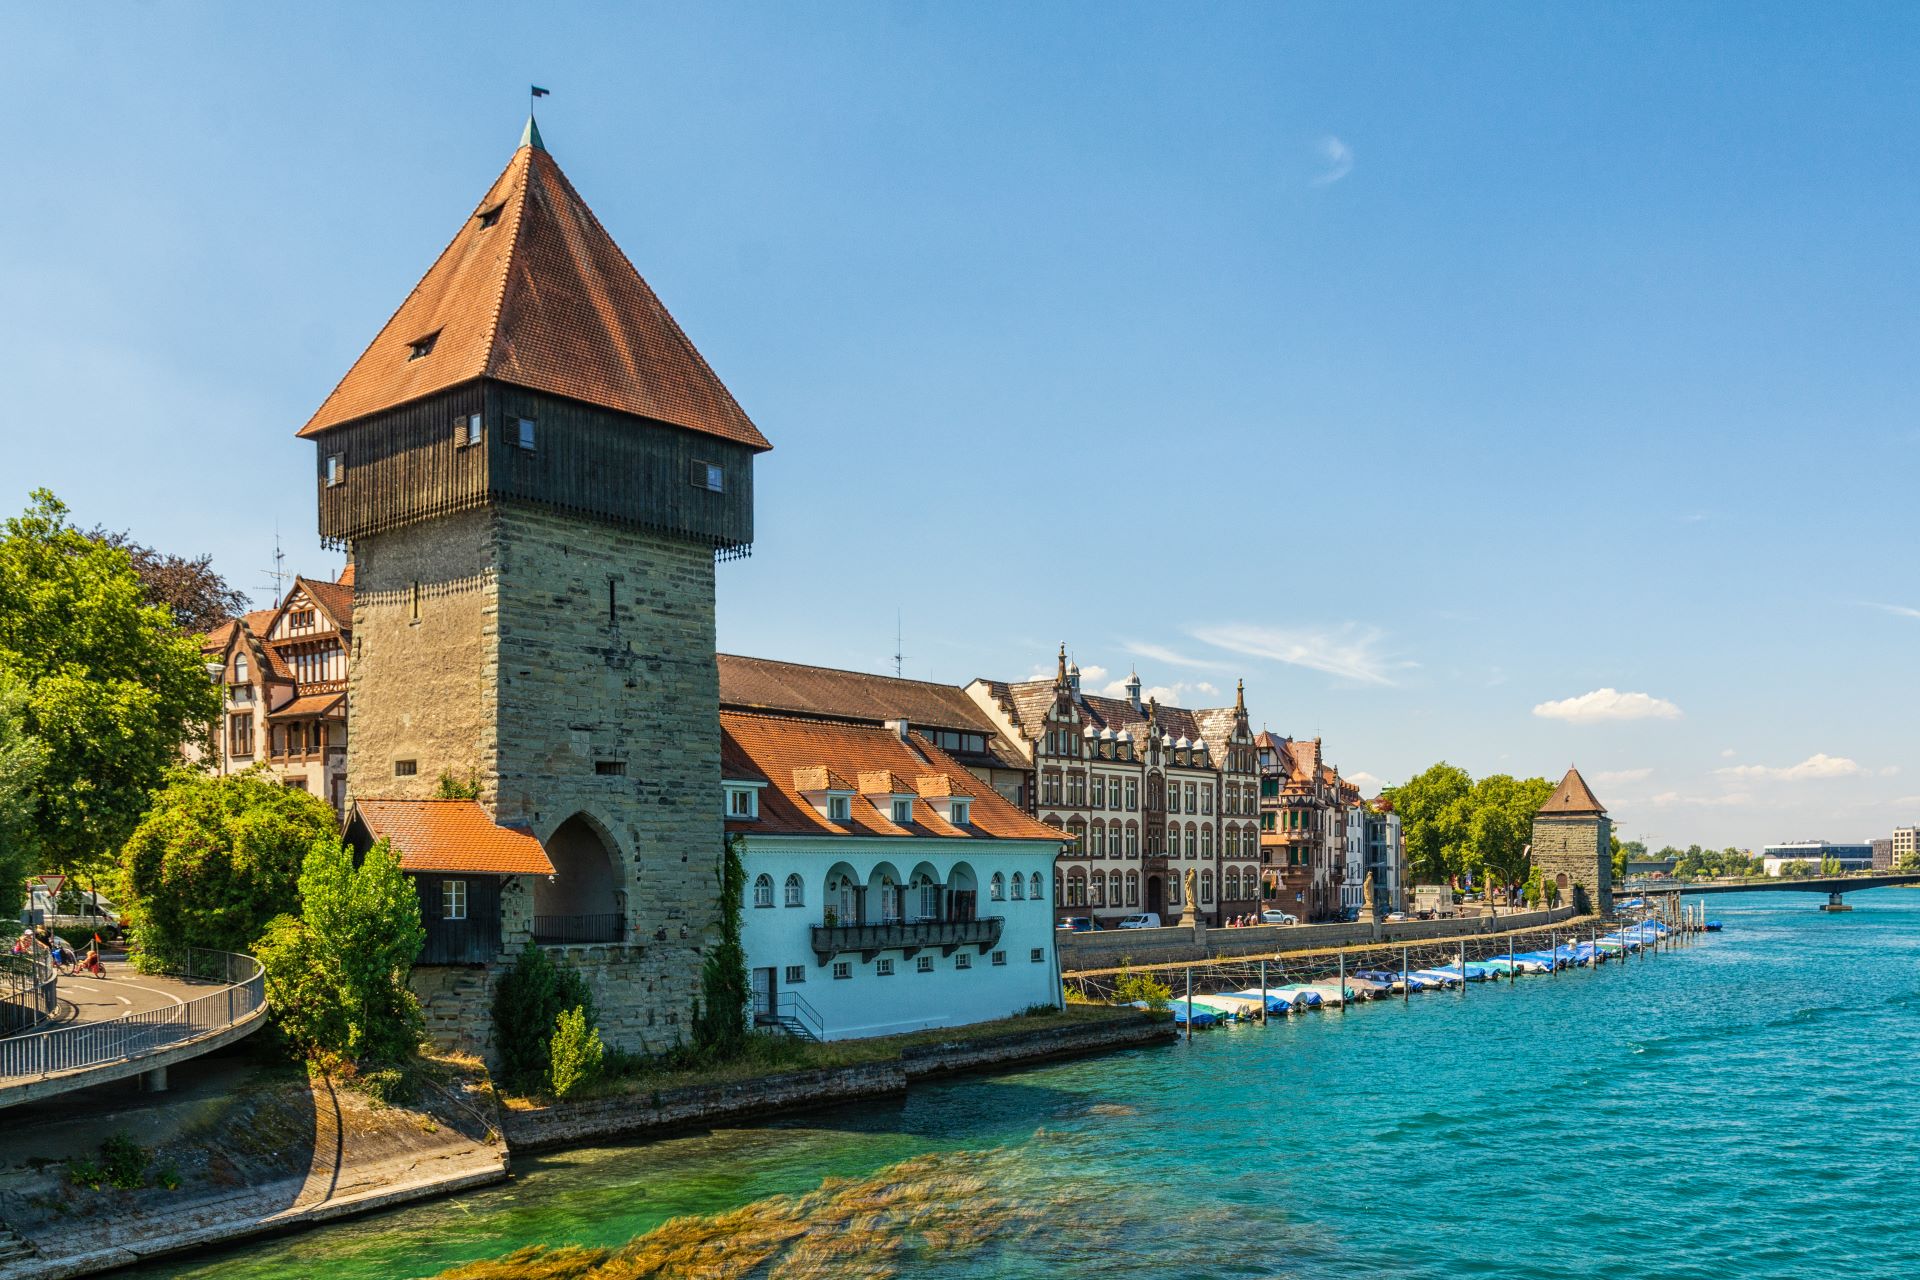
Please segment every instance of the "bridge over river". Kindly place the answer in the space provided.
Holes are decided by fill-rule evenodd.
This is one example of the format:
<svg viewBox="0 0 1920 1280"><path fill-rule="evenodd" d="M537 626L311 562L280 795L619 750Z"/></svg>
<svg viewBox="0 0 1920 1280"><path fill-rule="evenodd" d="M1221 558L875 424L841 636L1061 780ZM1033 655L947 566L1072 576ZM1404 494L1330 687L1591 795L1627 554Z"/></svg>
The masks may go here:
<svg viewBox="0 0 1920 1280"><path fill-rule="evenodd" d="M1843 911L1852 909L1842 900L1842 895L1876 888L1920 885L1920 872L1887 872L1865 875L1843 876L1821 876L1800 878L1770 877L1752 880L1689 883L1665 882L1622 885L1622 893L1695 895L1768 891L1826 893L1829 899L1821 910Z"/></svg>

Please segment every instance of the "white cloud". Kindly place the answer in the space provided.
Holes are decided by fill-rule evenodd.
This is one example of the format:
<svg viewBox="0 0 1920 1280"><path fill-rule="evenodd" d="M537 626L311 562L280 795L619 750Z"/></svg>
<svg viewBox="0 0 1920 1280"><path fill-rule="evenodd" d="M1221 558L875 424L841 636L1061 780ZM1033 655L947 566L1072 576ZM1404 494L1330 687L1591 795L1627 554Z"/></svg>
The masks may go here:
<svg viewBox="0 0 1920 1280"><path fill-rule="evenodd" d="M1778 767L1755 765L1726 767L1714 771L1721 776L1731 778L1753 778L1777 781L1795 781L1822 780L1863 775L1866 771L1858 763L1849 758L1817 753L1796 765Z"/></svg>
<svg viewBox="0 0 1920 1280"><path fill-rule="evenodd" d="M1682 806L1721 807L1745 807L1753 805L1753 798L1747 792L1731 792L1716 796L1685 796L1673 790L1654 795L1650 801L1657 807L1665 809Z"/></svg>
<svg viewBox="0 0 1920 1280"><path fill-rule="evenodd" d="M1681 717L1682 711L1672 702L1640 692L1623 692L1607 687L1574 697L1540 703L1533 708L1533 716L1579 723L1647 719L1676 719Z"/></svg>
<svg viewBox="0 0 1920 1280"><path fill-rule="evenodd" d="M1126 641L1121 645L1128 653L1164 664L1184 667L1215 670L1225 669L1222 663L1187 656L1158 645L1132 641Z"/></svg>
<svg viewBox="0 0 1920 1280"><path fill-rule="evenodd" d="M1643 767L1623 770L1598 772L1594 776L1600 784L1615 784L1642 781L1650 777L1654 771L1649 767Z"/></svg>
<svg viewBox="0 0 1920 1280"><path fill-rule="evenodd" d="M1732 758L1737 754L1734 748L1729 747L1720 752L1721 758Z"/></svg>
<svg viewBox="0 0 1920 1280"><path fill-rule="evenodd" d="M1082 688L1096 686L1107 679L1109 674L1108 669L1097 665L1090 664L1081 667Z"/></svg>
<svg viewBox="0 0 1920 1280"><path fill-rule="evenodd" d="M1879 602L1867 602L1868 607L1875 608L1895 616L1913 619L1920 619L1920 608Z"/></svg>
<svg viewBox="0 0 1920 1280"><path fill-rule="evenodd" d="M1317 148L1327 166L1325 170L1311 179L1311 184L1317 186L1327 186L1338 182L1348 175L1354 167L1354 156L1351 148L1338 137L1329 135L1319 141Z"/></svg>
<svg viewBox="0 0 1920 1280"><path fill-rule="evenodd" d="M1350 782L1363 791L1376 791L1383 786L1383 780L1367 771L1359 771L1342 775Z"/></svg>
<svg viewBox="0 0 1920 1280"><path fill-rule="evenodd" d="M1278 628L1236 624L1191 629L1190 634L1201 642L1247 656L1277 661L1322 672L1361 683L1390 686L1395 683L1388 673L1396 667L1414 665L1393 662L1379 650L1384 634L1377 628L1348 622L1333 628Z"/></svg>

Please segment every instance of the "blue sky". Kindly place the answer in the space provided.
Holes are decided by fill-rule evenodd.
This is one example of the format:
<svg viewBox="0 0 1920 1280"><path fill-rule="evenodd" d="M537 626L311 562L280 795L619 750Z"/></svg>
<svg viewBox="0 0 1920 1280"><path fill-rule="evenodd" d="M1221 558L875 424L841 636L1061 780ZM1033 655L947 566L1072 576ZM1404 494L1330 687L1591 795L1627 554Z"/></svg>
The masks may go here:
<svg viewBox="0 0 1920 1280"><path fill-rule="evenodd" d="M886 670L900 614L910 675L954 681L1040 670L1061 640L1104 682L1138 671L1188 705L1224 699L1243 675L1256 719L1279 732L1324 736L1329 757L1365 782L1398 780L1442 757L1471 771L1555 775L1576 760L1628 835L1683 844L1864 837L1920 820L1920 581L1915 580L1920 11L1905 5L1062 5L404 6L10 6L0 13L0 67L15 105L0 229L6 507L47 484L92 522L180 552L209 551L237 584L261 588L277 526L294 569L332 570L315 537L309 449L291 436L455 230L511 153L534 81L549 148L764 432L755 557L721 567L720 637L728 651Z"/></svg>

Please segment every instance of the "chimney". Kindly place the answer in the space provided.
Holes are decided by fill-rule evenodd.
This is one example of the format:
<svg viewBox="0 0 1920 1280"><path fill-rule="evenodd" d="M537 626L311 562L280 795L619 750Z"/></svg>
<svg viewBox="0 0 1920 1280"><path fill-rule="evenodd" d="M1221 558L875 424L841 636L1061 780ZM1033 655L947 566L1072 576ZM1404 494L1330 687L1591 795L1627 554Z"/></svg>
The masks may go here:
<svg viewBox="0 0 1920 1280"><path fill-rule="evenodd" d="M909 739L910 727L908 720L903 718L889 719L884 722L887 728L895 732L899 739L904 742Z"/></svg>

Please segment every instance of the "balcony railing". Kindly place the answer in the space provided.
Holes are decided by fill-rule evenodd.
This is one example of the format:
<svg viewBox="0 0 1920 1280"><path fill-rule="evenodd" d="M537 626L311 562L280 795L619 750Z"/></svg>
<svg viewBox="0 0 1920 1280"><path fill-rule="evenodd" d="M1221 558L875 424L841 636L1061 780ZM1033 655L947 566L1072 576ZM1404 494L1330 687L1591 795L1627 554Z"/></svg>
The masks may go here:
<svg viewBox="0 0 1920 1280"><path fill-rule="evenodd" d="M870 961L882 951L899 950L909 959L921 950L938 946L946 957L962 946L977 945L982 955L990 951L1001 937L1005 918L993 916L963 921L922 920L842 925L816 925L812 927L812 948L819 963L824 965L838 954L860 951L863 961Z"/></svg>
<svg viewBox="0 0 1920 1280"><path fill-rule="evenodd" d="M533 939L538 944L604 943L624 941L626 936L626 918L624 913L590 915L534 916Z"/></svg>

